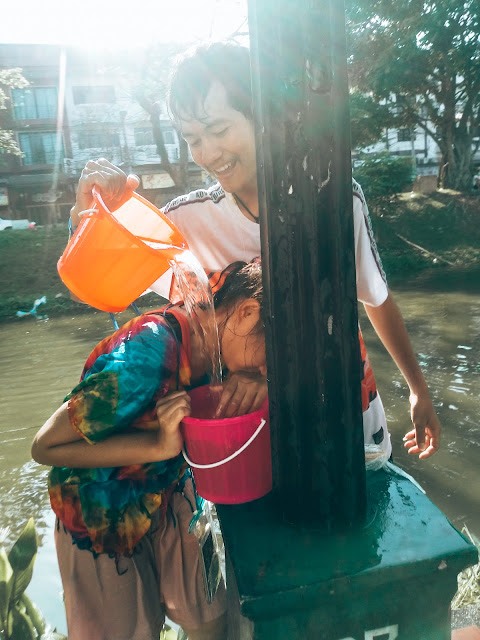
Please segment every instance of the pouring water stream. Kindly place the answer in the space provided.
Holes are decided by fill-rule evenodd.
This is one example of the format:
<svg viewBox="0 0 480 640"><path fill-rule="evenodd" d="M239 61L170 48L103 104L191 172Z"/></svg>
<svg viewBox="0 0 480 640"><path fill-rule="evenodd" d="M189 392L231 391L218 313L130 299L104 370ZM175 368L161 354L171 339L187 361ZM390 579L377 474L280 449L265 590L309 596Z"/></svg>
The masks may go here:
<svg viewBox="0 0 480 640"><path fill-rule="evenodd" d="M210 378L211 391L221 393L222 377L222 368L220 354L220 346L213 301L213 297L206 273L194 255L189 251L184 251L169 261L187 312L190 317L194 330L202 339L204 346L204 352L208 362L208 371Z"/></svg>

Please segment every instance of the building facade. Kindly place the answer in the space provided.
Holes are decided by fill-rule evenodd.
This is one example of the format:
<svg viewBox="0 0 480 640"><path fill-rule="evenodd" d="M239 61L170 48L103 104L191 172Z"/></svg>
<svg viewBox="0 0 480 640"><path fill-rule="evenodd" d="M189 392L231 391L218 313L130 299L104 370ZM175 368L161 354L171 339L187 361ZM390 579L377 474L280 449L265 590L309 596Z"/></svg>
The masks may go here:
<svg viewBox="0 0 480 640"><path fill-rule="evenodd" d="M69 211L75 199L75 188L86 160L103 157L129 172L137 173L142 181L138 191L160 207L180 192L169 174L162 168L149 115L135 100L135 92L144 59L142 52L92 52L51 45L0 45L0 68L21 68L29 84L27 88L10 90L8 105L15 137L22 152L22 158L0 153L0 187L3 196L0 202L0 217L27 218L43 225L68 220ZM180 146L177 133L170 124L165 106L161 103L159 121L169 162L176 166L180 161ZM188 155L186 171L188 188L196 188L209 180Z"/></svg>
<svg viewBox="0 0 480 640"><path fill-rule="evenodd" d="M362 161L357 158L361 154L372 155L386 151L393 156L410 156L415 162L417 175L440 175L442 168L442 155L439 147L432 137L428 135L424 129L418 125L411 128L385 129L382 140L353 154L354 164ZM474 151L473 162L474 166L480 166L480 129L474 137L472 149ZM434 124L424 119L430 130L434 130Z"/></svg>
<svg viewBox="0 0 480 640"><path fill-rule="evenodd" d="M22 152L22 158L0 153L0 218L27 218L39 224L49 224L68 220L69 211L75 199L75 188L86 160L104 157L125 170L138 174L142 182L138 190L159 207L180 193L209 183L209 177L194 164L189 154L186 159L185 184L176 186L159 155L149 115L135 98L143 72L152 62L144 51L114 51L77 49L53 45L28 45L0 44L0 69L21 68L30 85L26 89L10 89L8 107L16 140ZM372 154L387 150L393 155L409 155L415 158L418 175L439 174L441 157L438 145L418 126L414 129L387 130L382 141L363 149L362 153ZM159 100L159 122L169 162L177 169L180 162L180 141L169 120L165 105ZM358 151L353 154L353 165L360 161ZM480 165L480 150L474 159L476 165Z"/></svg>

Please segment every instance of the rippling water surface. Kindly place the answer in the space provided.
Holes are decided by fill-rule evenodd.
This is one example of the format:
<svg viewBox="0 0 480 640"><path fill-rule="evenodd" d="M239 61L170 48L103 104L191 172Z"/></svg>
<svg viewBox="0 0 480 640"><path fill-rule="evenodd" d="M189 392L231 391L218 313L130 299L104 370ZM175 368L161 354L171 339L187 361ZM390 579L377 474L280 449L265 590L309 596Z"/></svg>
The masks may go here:
<svg viewBox="0 0 480 640"><path fill-rule="evenodd" d="M473 535L480 539L480 303L478 296L458 293L439 293L404 292L395 295L404 316L415 351L428 383L442 426L441 451L425 462L405 454L402 441L403 434L410 429L408 391L402 377L376 337L367 320L361 317L366 344L386 411L393 442L395 462L412 474L426 490L428 495L444 512L459 530L465 524Z"/></svg>
<svg viewBox="0 0 480 640"><path fill-rule="evenodd" d="M393 442L395 462L414 476L457 528L467 525L473 534L480 538L479 487L480 483L480 302L476 296L457 293L401 292L396 298L404 314L412 341L428 380L443 428L442 450L429 461L422 462L407 455L402 446L402 437L409 428L407 389L400 374L374 335L365 318L361 317L362 328L379 389L385 405ZM0 342L2 409L0 413L0 527L11 527L10 541L14 540L29 517L35 517L41 543L29 592L51 623L66 632L61 597L61 585L58 573L52 535L53 523L46 491L46 469L30 460L30 445L35 432L58 406L78 379L84 360L96 343L113 329L107 313L91 314L43 321L27 318L2 326ZM126 321L130 317L126 312L118 321Z"/></svg>
<svg viewBox="0 0 480 640"><path fill-rule="evenodd" d="M64 397L77 381L84 361L95 343L111 331L112 324L107 314L96 313L87 315L50 320L39 320L25 318L1 327L0 350L0 386L2 393L0 420L0 527L10 527L7 548L15 540L30 516L34 517L41 544L35 564L34 574L28 593L43 612L48 622L66 634L66 629L61 596L61 582L59 577L53 540L53 519L46 490L47 469L30 460L30 446L35 433L45 420L62 402Z"/></svg>

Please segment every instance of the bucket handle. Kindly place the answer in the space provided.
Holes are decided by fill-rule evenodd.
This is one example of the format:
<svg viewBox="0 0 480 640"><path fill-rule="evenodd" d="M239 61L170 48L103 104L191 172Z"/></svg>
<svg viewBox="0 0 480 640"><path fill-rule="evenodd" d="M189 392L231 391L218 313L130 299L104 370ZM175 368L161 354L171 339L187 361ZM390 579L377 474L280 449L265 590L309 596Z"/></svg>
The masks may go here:
<svg viewBox="0 0 480 640"><path fill-rule="evenodd" d="M185 447L182 448L182 453L184 458L189 465L194 468L201 469L210 469L215 468L227 463L232 460L243 452L255 439L260 433L266 423L266 419L262 419L258 427L252 436L248 439L246 443L242 445L239 449L232 454L226 458L220 461L214 463L206 464L197 464L190 460L186 452Z"/></svg>
<svg viewBox="0 0 480 640"><path fill-rule="evenodd" d="M93 208L86 209L80 212L79 212L78 216L81 218L86 217L90 217L92 214L97 213L98 213L98 209L91 207Z"/></svg>

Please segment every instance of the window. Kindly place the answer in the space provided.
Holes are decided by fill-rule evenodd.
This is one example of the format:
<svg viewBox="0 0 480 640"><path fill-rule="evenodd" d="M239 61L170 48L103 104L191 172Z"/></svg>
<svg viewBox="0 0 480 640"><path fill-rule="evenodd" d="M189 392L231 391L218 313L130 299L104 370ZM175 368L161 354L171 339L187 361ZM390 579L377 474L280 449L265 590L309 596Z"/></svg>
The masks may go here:
<svg viewBox="0 0 480 640"><path fill-rule="evenodd" d="M167 129L163 130L163 136L165 144L177 144L177 142L175 134L173 129Z"/></svg>
<svg viewBox="0 0 480 640"><path fill-rule="evenodd" d="M135 136L135 143L137 146L148 145L154 145L155 143L152 127L150 126L146 126L144 127L136 127L134 132ZM175 133L173 129L162 129L163 138L166 145L176 145L177 141Z"/></svg>
<svg viewBox="0 0 480 640"><path fill-rule="evenodd" d="M153 136L153 131L151 125L146 127L136 127L134 131L135 139L135 145L137 146L150 145L154 145L155 143Z"/></svg>
<svg viewBox="0 0 480 640"><path fill-rule="evenodd" d="M55 119L57 114L57 91L56 87L34 87L27 89L16 89L12 90L12 99L15 119L19 120L40 119Z"/></svg>
<svg viewBox="0 0 480 640"><path fill-rule="evenodd" d="M80 149L94 148L99 149L109 149L115 147L120 147L119 133L116 131L95 130L97 129L87 130L89 129L78 132L78 144Z"/></svg>
<svg viewBox="0 0 480 640"><path fill-rule="evenodd" d="M63 159L64 155L63 139L54 132L45 132L43 133L19 133L19 144L22 151L25 155L23 162L24 165L46 164L54 164L56 159L56 151L57 141L59 146L58 153L58 160Z"/></svg>
<svg viewBox="0 0 480 640"><path fill-rule="evenodd" d="M408 128L403 128L398 130L398 142L409 142L413 139L414 141L416 138L416 133L414 129Z"/></svg>
<svg viewBox="0 0 480 640"><path fill-rule="evenodd" d="M106 103L115 103L115 91L113 86L78 86L73 88L73 100L75 105L83 104Z"/></svg>

